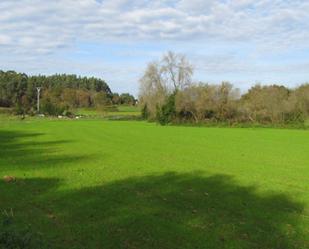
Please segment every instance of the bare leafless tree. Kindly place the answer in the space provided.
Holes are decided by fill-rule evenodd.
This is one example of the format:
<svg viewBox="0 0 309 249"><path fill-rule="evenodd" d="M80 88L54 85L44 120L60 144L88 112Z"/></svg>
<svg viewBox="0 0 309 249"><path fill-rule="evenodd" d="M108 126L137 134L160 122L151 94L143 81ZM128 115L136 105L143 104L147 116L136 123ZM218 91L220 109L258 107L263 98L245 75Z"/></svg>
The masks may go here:
<svg viewBox="0 0 309 249"><path fill-rule="evenodd" d="M192 83L193 67L188 61L186 57L183 55L174 53L170 51L165 55L163 56L161 70L162 72L167 85L172 85L173 89L173 91L176 91L184 88Z"/></svg>
<svg viewBox="0 0 309 249"><path fill-rule="evenodd" d="M143 106L147 105L148 110L153 118L157 108L161 106L165 101L167 96L172 93L176 92L181 89L183 89L190 84L192 80L193 68L189 63L184 55L176 54L172 52L168 52L161 60L160 62L155 62L149 63L144 73L144 74L140 80L139 99L140 104Z"/></svg>
<svg viewBox="0 0 309 249"><path fill-rule="evenodd" d="M142 78L140 79L139 100L140 104L143 106L147 105L148 110L153 119L155 114L157 106L159 106L163 104L167 95L168 92L167 87L163 79L161 70L160 65L156 62L151 62L153 63L149 63Z"/></svg>

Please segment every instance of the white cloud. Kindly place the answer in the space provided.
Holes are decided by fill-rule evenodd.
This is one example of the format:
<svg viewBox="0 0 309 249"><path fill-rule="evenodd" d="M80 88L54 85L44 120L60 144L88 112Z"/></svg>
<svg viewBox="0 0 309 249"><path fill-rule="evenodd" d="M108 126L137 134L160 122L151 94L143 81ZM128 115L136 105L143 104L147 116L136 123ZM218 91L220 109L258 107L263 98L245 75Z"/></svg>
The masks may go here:
<svg viewBox="0 0 309 249"><path fill-rule="evenodd" d="M11 37L7 35L3 34L0 34L0 46L3 45L9 45L11 41Z"/></svg>
<svg viewBox="0 0 309 249"><path fill-rule="evenodd" d="M21 0L17 1L7 0L0 0L0 65L12 65L19 60L26 61L30 58L44 58L45 62L43 67L33 61L31 66L43 70L52 67L54 72L61 65L59 56L56 67L54 61L47 58L47 55L61 54L61 51L76 50L76 44L83 42L100 43L110 41L118 43L127 42L139 43L156 42L167 42L171 44L178 43L191 44L193 48L196 44L203 45L220 43L227 47L231 44L242 44L237 48L242 49L243 44L250 44L255 49L249 53L273 53L277 51L282 52L292 49L309 49L309 2L301 0L165 0L158 1L126 0ZM232 71L245 72L257 71L255 61L248 62L249 54L240 59L236 56L231 58L228 51L206 57L207 63L197 59L193 62L198 63L197 67L207 71L215 72ZM96 73L99 69L71 62L77 69L88 68L87 70ZM117 65L111 66L105 62L105 66L115 72ZM62 63L64 68L70 69L69 64ZM10 58L11 64L6 64L7 58ZM257 67L261 70L267 71L267 68ZM113 73L113 77L117 78L117 73ZM133 77L127 75L133 83ZM300 68L307 69L307 64ZM197 50L196 58L200 55ZM296 66L291 68L297 70ZM125 76L121 79L125 81Z"/></svg>
<svg viewBox="0 0 309 249"><path fill-rule="evenodd" d="M273 42L282 45L280 40L284 40L283 45L288 46L295 43L299 46L307 46L307 41L309 37L309 19L308 15L309 5L306 1L262 0L258 1L246 0L215 1L207 0L149 1L106 0L102 1L88 0L56 0L52 1L36 0L22 0L18 1L2 0L0 4L0 30L1 44L8 43L8 38L2 37L10 37L10 45L17 53L27 51L32 48L37 52L42 51L52 51L61 47L73 46L75 40L82 40L93 39L98 41L111 40L121 41L123 38L131 40L143 39L148 40L165 40L212 39L228 41L255 41L261 46L272 46Z"/></svg>

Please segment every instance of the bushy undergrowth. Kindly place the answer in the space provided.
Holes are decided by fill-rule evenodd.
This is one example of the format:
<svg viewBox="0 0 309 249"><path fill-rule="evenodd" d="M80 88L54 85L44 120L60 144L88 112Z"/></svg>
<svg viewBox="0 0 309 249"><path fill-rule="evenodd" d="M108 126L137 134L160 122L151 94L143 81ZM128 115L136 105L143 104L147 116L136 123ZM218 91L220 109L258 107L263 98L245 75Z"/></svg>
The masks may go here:
<svg viewBox="0 0 309 249"><path fill-rule="evenodd" d="M254 86L245 94L241 95L237 95L237 89L234 89L232 85L228 83L223 83L220 85L206 85L190 86L175 93L166 95L163 103L156 102L156 99L149 99L144 102L142 108L142 117L151 121L156 121L162 125L171 124L203 124L231 126L260 126L265 127L269 126L274 127L305 127L306 120L309 118L309 84L305 85L293 90L280 86L275 85L269 86ZM148 107L156 105L156 112L152 111L155 108Z"/></svg>

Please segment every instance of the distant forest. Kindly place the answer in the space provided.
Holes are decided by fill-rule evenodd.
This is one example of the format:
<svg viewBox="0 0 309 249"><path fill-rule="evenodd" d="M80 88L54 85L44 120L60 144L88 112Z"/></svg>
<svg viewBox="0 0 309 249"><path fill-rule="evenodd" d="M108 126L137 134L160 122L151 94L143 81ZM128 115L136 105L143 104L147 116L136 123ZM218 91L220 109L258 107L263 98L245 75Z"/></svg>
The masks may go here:
<svg viewBox="0 0 309 249"><path fill-rule="evenodd" d="M50 76L39 75L37 76L29 76L23 73L18 73L14 71L0 71L0 107L9 107L14 108L17 114L36 114L37 94L37 87L41 87L41 112L52 115L59 115L71 109L85 107L102 107L112 105L118 105L123 104L130 105L134 105L136 101L134 97L128 93L119 94L117 93L113 93L107 83L101 79L93 77L82 77L74 75L61 74L57 74Z"/></svg>

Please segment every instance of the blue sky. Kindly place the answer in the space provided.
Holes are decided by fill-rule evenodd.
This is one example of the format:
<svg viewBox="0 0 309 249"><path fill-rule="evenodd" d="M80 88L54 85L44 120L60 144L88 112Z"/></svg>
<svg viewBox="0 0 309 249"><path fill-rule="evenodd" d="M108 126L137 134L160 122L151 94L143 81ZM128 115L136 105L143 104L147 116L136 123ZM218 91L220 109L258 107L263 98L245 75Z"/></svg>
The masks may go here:
<svg viewBox="0 0 309 249"><path fill-rule="evenodd" d="M55 0L51 1L39 0L1 0L0 5L0 69L6 70L10 69L31 74L73 73L80 75L101 77L108 82L113 91L138 93L138 82L148 62L157 60L169 50L185 54L195 67L194 80L215 83L228 80L244 91L256 83L268 84L277 83L292 87L309 81L309 1L291 0L163 0L159 1L115 0Z"/></svg>

